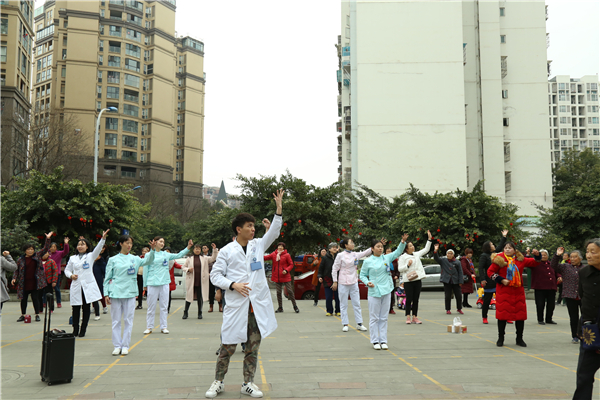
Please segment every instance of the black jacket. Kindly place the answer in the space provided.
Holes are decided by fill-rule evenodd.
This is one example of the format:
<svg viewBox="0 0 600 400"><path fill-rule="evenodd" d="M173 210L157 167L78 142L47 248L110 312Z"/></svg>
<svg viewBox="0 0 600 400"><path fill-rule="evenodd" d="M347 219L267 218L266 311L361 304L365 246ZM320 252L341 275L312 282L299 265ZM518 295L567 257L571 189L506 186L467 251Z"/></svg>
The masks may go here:
<svg viewBox="0 0 600 400"><path fill-rule="evenodd" d="M480 281L487 281L486 285L484 289L492 289L496 287L496 282L488 277L487 272L488 268L491 266L492 262L490 253L481 253L479 260L478 271L480 275ZM506 243L506 237L502 237L496 248L496 252L498 253L503 251L503 248Z"/></svg>
<svg viewBox="0 0 600 400"><path fill-rule="evenodd" d="M328 251L326 255L322 259L319 267L318 274L318 278L323 278L323 282L327 287L331 286L333 282L332 277L332 269L334 262L335 257Z"/></svg>
<svg viewBox="0 0 600 400"><path fill-rule="evenodd" d="M579 334L581 334L581 321L592 321L596 323L599 316L600 308L600 271L591 265L587 265L579 270L579 286L578 293L581 300L581 317L578 330Z"/></svg>

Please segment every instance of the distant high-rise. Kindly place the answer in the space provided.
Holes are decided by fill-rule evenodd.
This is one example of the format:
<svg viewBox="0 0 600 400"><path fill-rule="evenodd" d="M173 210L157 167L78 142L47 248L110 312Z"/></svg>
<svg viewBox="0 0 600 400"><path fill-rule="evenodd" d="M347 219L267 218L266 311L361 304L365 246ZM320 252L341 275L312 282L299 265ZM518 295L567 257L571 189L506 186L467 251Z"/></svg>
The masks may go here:
<svg viewBox="0 0 600 400"><path fill-rule="evenodd" d="M175 30L176 1L133 1L129 0L91 1L58 1L49 1L35 11L36 38L33 95L34 124L54 114L76 116L83 139L92 144L96 119L102 108L117 107L118 113L104 112L100 121L99 162L98 180L102 182L129 183L143 187L135 193L152 201L168 201L175 205L193 205L202 198L205 77L203 70L204 43L196 39L178 36ZM83 170L84 180L92 180L92 165L88 162ZM93 145L88 156L93 157Z"/></svg>
<svg viewBox="0 0 600 400"><path fill-rule="evenodd" d="M425 192L467 190L482 180L487 193L519 206L522 215L535 215L536 210L532 202L545 206L552 205L552 181L550 156L548 152L547 90L548 68L547 58L546 9L543 1L519 2L495 1L400 1L380 2L358 0L342 2L342 31L337 45L340 62L338 73L338 115L343 119L337 124L339 169L340 179L365 185L383 195L391 197L403 193L411 183Z"/></svg>

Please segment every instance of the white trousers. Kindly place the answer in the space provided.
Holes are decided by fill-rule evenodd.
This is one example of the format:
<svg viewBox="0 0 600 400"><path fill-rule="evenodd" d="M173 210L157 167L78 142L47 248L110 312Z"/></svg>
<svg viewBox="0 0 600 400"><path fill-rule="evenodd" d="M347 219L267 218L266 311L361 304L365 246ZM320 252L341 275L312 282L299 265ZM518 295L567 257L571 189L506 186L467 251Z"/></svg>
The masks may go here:
<svg viewBox="0 0 600 400"><path fill-rule="evenodd" d="M130 346L132 331L135 309L135 298L111 298L111 303L110 307L112 322L112 340L114 348L129 348ZM121 318L123 318L123 333L121 336Z"/></svg>
<svg viewBox="0 0 600 400"><path fill-rule="evenodd" d="M169 293L169 284L158 286L147 286L147 303L148 307L147 312L147 329L154 330L155 311L157 300L159 301L160 313L160 330L167 329L167 324Z"/></svg>
<svg viewBox="0 0 600 400"><path fill-rule="evenodd" d="M370 320L369 326L371 343L387 343L388 316L390 307L391 293L389 293L381 297L376 297L368 296L368 301Z"/></svg>
<svg viewBox="0 0 600 400"><path fill-rule="evenodd" d="M350 297L354 311L355 320L357 324L362 324L363 320L362 315L360 304L360 295L358 286L358 282L352 285L343 285L338 283L338 292L340 303L340 307L342 323L344 325L349 325L348 312L348 295Z"/></svg>

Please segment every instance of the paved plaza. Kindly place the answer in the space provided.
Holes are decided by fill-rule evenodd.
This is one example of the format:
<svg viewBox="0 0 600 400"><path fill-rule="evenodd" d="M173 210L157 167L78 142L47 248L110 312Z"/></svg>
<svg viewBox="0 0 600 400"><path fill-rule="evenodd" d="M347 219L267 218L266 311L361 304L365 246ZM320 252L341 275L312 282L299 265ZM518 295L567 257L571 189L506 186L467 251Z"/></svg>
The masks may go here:
<svg viewBox="0 0 600 400"><path fill-rule="evenodd" d="M555 314L556 326L541 326L536 323L534 301L528 300L529 319L526 323L524 338L529 347L522 348L515 345L514 325L507 326L506 347L496 348L497 330L494 317L494 311L490 311L490 325L482 325L480 309L466 309L462 322L468 326L468 334L452 334L445 332L456 312L451 316L445 315L442 291L425 291L422 295L419 315L424 325L406 325L403 313L389 316L389 351L373 351L367 332L356 331L342 332L340 318L325 316L324 299L314 308L311 301L299 301L300 314L295 314L289 302L284 303L285 312L277 315L279 327L273 335L262 342L255 382L264 392L264 398L279 398L476 399L570 399L574 390L578 346L571 343L566 307L557 307ZM77 339L74 377L71 383L48 386L39 379L43 322L17 323L19 304L15 302L5 303L2 313L1 351L2 361L2 399L173 399L202 398L213 380L222 313L208 313L206 303L202 320L196 319L196 303L190 307L190 319L182 320L184 301L173 300L168 321L170 334L161 334L157 326L153 334L144 335L146 310L136 310L130 355L112 357L110 314L103 315L99 321L91 320L85 338ZM241 398L242 354L238 346L225 380L225 391L216 398ZM53 326L70 331L68 321L71 311L67 302L53 314ZM362 301L363 318L368 325L368 301ZM351 328L355 322L350 309ZM600 397L598 382L595 393Z"/></svg>

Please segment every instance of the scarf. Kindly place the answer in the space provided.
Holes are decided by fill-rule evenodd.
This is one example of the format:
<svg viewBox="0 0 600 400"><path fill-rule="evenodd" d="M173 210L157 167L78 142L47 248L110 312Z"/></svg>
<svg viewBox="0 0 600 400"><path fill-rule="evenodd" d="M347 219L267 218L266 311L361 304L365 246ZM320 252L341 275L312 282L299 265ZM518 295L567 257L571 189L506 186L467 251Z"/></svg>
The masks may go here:
<svg viewBox="0 0 600 400"><path fill-rule="evenodd" d="M508 261L507 274L506 279L510 281L508 286L517 287L521 287L522 285L521 276L519 270L516 265L513 257L505 256Z"/></svg>
<svg viewBox="0 0 600 400"><path fill-rule="evenodd" d="M281 253L279 251L277 254L276 261L279 262L280 261L280 257Z"/></svg>
<svg viewBox="0 0 600 400"><path fill-rule="evenodd" d="M467 258L468 263L470 268L471 274L474 274L475 273L474 269L474 265L471 259Z"/></svg>

